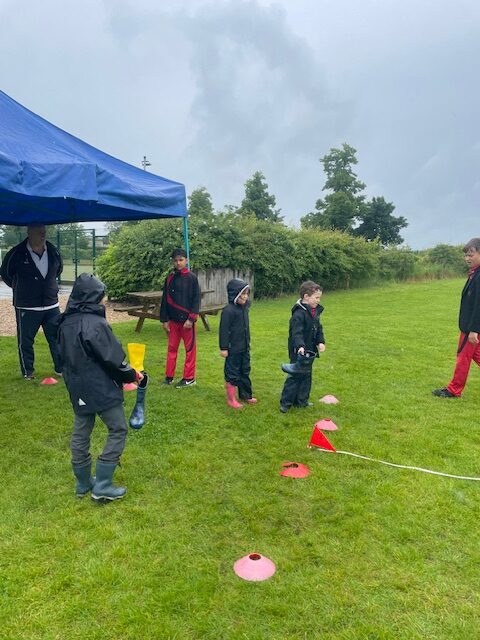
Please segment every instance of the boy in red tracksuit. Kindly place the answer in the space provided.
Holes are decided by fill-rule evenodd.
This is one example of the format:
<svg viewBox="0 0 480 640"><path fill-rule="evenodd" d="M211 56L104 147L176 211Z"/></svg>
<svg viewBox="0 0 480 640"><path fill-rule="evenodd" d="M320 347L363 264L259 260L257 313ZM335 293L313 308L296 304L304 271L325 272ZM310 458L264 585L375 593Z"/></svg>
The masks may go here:
<svg viewBox="0 0 480 640"><path fill-rule="evenodd" d="M174 271L167 276L163 289L163 295L160 310L160 320L168 335L168 347L165 378L163 384L168 385L172 384L174 378L179 345L183 339L186 355L182 379L174 387L183 388L195 384L196 352L196 335L195 324L199 314L201 293L197 278L187 267L187 253L182 249L175 249L172 254Z"/></svg>
<svg viewBox="0 0 480 640"><path fill-rule="evenodd" d="M452 379L446 387L433 390L433 395L443 398L459 398L465 386L472 360L480 367L480 238L472 238L464 247L465 261L469 267L468 278L462 290L459 317L459 325L460 333L455 370Z"/></svg>

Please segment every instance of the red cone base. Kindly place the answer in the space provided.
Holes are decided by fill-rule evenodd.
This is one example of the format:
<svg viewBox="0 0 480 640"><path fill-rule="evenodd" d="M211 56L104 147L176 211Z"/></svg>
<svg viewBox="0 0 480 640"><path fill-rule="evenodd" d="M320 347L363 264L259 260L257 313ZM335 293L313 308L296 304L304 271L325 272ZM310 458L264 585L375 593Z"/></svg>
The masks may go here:
<svg viewBox="0 0 480 640"><path fill-rule="evenodd" d="M301 478L307 477L310 473L310 470L307 466L300 463L292 462L284 462L282 465L283 468L279 475L286 477Z"/></svg>
<svg viewBox="0 0 480 640"><path fill-rule="evenodd" d="M321 398L320 399L319 401L326 404L337 404L340 402L339 401L335 396L331 395L326 395Z"/></svg>
<svg viewBox="0 0 480 640"><path fill-rule="evenodd" d="M46 377L48 378L44 378L41 382L42 385L52 385L57 384L58 381L55 378L51 377Z"/></svg>
<svg viewBox="0 0 480 640"><path fill-rule="evenodd" d="M241 579L252 581L262 581L271 577L276 572L276 566L271 560L257 553L252 553L236 561L234 565L234 571Z"/></svg>
<svg viewBox="0 0 480 640"><path fill-rule="evenodd" d="M334 431L338 429L337 425L331 420L329 419L323 419L315 423L315 427L323 431Z"/></svg>
<svg viewBox="0 0 480 640"><path fill-rule="evenodd" d="M335 452L336 450L323 433L316 427L315 427L312 434L308 447L309 449L313 446L321 448L327 450Z"/></svg>
<svg viewBox="0 0 480 640"><path fill-rule="evenodd" d="M126 391L132 391L137 389L137 384L133 383L125 383L123 386L123 390Z"/></svg>

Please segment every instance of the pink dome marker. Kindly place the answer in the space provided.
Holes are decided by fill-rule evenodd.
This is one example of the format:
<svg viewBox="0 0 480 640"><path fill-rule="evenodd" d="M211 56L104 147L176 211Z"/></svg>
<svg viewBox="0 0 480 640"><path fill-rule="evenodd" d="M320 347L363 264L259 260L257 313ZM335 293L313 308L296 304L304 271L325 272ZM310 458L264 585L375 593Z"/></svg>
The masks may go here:
<svg viewBox="0 0 480 640"><path fill-rule="evenodd" d="M323 419L321 420L316 422L314 426L319 429L323 431L334 431L338 429L337 425L331 420L329 419Z"/></svg>
<svg viewBox="0 0 480 640"><path fill-rule="evenodd" d="M340 402L339 401L335 396L331 395L326 395L321 398L320 399L319 401L326 404L337 404Z"/></svg>
<svg viewBox="0 0 480 640"><path fill-rule="evenodd" d="M282 465L282 470L280 473L281 476L287 477L298 478L302 478L306 477L310 474L310 470L307 466L300 463L292 462L284 462Z"/></svg>
<svg viewBox="0 0 480 640"><path fill-rule="evenodd" d="M123 390L126 391L132 391L137 389L137 385L136 384L132 382L133 383L125 383L123 386Z"/></svg>
<svg viewBox="0 0 480 640"><path fill-rule="evenodd" d="M41 382L42 385L52 385L57 384L58 381L55 378L51 377L46 377L48 378L44 378Z"/></svg>
<svg viewBox="0 0 480 640"><path fill-rule="evenodd" d="M276 572L276 566L272 561L258 553L252 553L238 560L234 564L234 572L242 579L250 581L262 581L271 577Z"/></svg>

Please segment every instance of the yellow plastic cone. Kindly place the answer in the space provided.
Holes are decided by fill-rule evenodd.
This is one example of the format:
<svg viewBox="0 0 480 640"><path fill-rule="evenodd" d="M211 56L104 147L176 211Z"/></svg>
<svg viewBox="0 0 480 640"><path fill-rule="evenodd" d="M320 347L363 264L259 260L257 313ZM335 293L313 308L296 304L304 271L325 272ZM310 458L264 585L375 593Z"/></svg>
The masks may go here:
<svg viewBox="0 0 480 640"><path fill-rule="evenodd" d="M127 346L129 358L130 366L138 371L144 371L144 360L146 348L146 344L134 343L128 343Z"/></svg>

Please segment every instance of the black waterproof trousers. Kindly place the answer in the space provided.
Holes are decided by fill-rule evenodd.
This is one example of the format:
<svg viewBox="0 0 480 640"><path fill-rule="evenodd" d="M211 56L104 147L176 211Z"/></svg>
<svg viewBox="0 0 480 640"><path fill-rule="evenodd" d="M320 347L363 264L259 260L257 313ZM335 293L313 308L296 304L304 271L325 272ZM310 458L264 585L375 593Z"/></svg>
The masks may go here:
<svg viewBox="0 0 480 640"><path fill-rule="evenodd" d="M305 374L288 375L283 388L280 401L280 405L287 407L303 407L308 406L308 402L312 383L312 367L310 367ZM291 362L294 363L298 360L296 356Z"/></svg>
<svg viewBox="0 0 480 640"><path fill-rule="evenodd" d="M244 400L252 399L252 385L249 375L251 370L250 359L250 354L247 350L243 352L235 353L227 356L225 360L224 369L224 373L225 381L239 388L238 389L239 399Z"/></svg>

